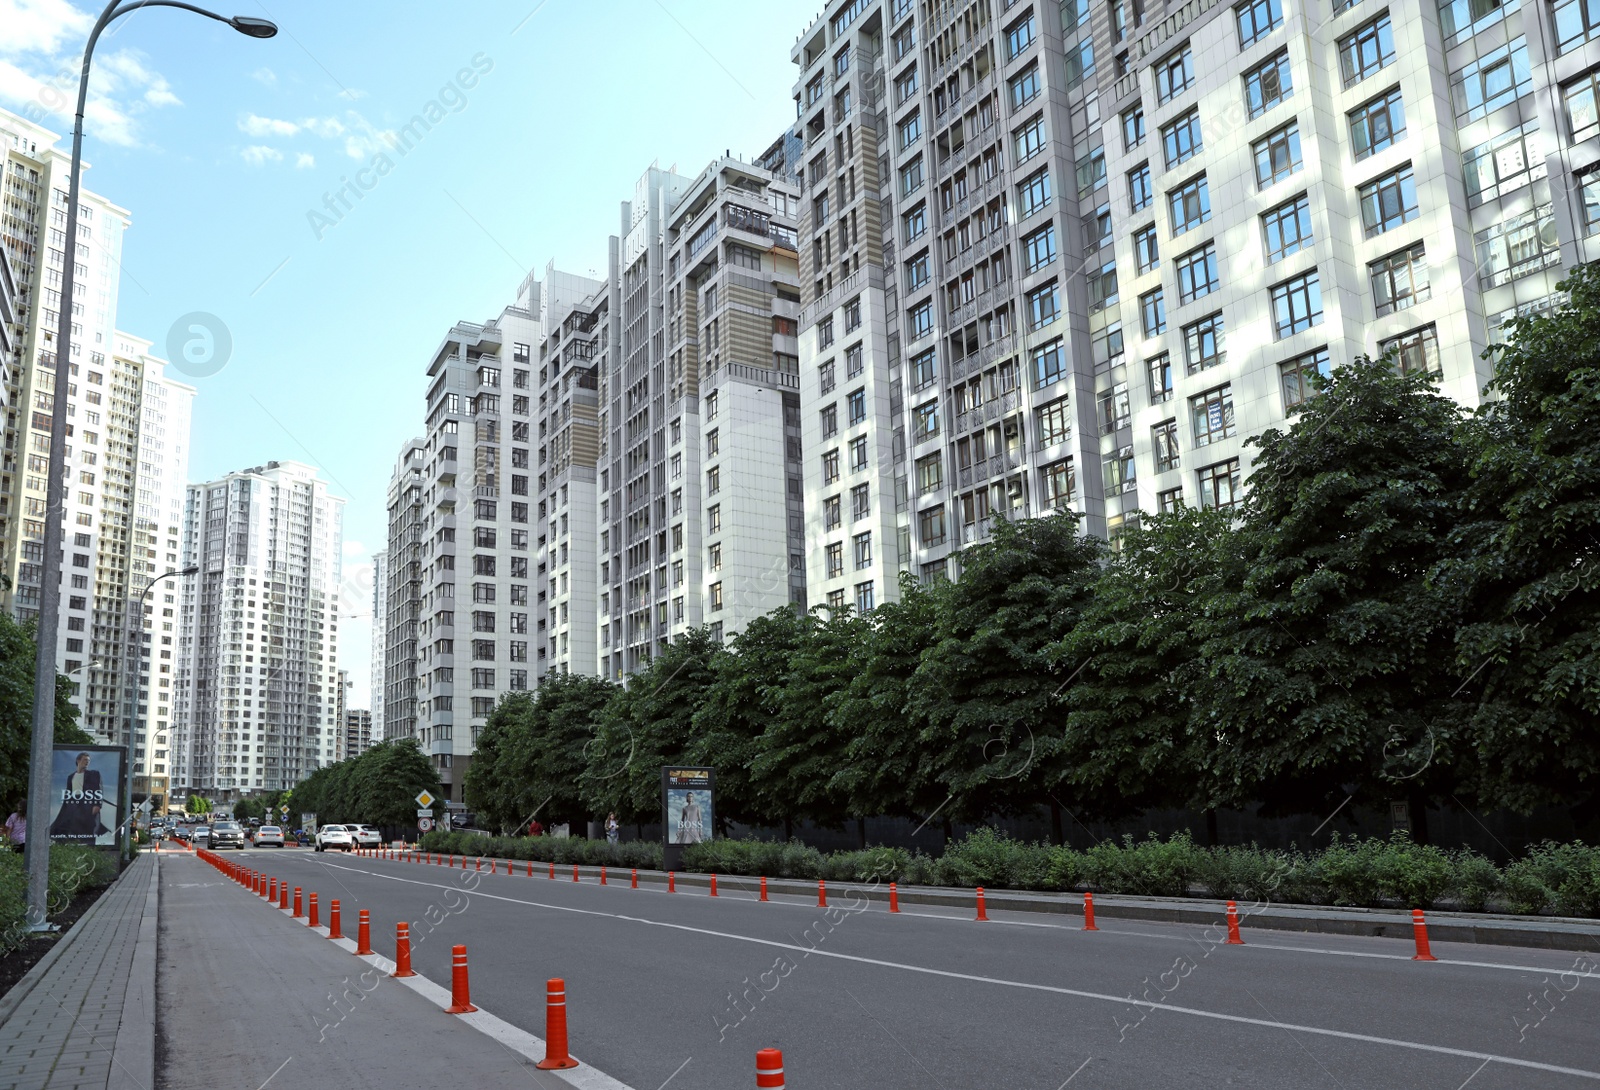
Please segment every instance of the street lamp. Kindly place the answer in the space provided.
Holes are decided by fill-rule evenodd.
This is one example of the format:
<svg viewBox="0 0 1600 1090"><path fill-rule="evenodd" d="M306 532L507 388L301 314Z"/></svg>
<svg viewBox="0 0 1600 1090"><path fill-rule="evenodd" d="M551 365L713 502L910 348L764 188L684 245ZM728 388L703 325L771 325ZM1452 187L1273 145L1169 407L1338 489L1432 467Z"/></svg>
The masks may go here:
<svg viewBox="0 0 1600 1090"><path fill-rule="evenodd" d="M278 32L274 23L244 15L228 18L178 0L111 0L94 25L84 50L74 124L67 211L65 258L61 286L62 303L55 344L54 391L38 623L29 776L29 823L34 830L46 830L49 823L49 795L53 740L53 726L64 510L65 438L71 350L71 332L82 144L91 59L99 36L114 19L147 7L176 7L224 23L252 38L270 38ZM50 837L37 834L27 839L25 862L28 875L27 924L31 930L46 930Z"/></svg>

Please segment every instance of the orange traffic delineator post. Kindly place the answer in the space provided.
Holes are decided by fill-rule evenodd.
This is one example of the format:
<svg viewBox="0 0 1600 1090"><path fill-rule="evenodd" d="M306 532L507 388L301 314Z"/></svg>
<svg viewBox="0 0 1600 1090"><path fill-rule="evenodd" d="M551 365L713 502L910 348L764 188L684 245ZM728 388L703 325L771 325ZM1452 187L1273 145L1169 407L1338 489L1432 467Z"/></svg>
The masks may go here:
<svg viewBox="0 0 1600 1090"><path fill-rule="evenodd" d="M1227 944L1244 944L1239 931L1238 911L1235 901L1229 900L1226 907L1228 933Z"/></svg>
<svg viewBox="0 0 1600 1090"><path fill-rule="evenodd" d="M1083 929L1091 931L1098 930L1095 924L1094 914L1093 897L1091 892L1084 893L1084 919L1085 921Z"/></svg>
<svg viewBox="0 0 1600 1090"><path fill-rule="evenodd" d="M329 924L329 940L343 939L341 927L340 902L337 898L330 901Z"/></svg>
<svg viewBox="0 0 1600 1090"><path fill-rule="evenodd" d="M513 863L509 858L506 862L506 866L507 868L506 872L508 876L513 874Z"/></svg>
<svg viewBox="0 0 1600 1090"><path fill-rule="evenodd" d="M475 871L481 872L482 866L482 861L481 856L475 860Z"/></svg>
<svg viewBox="0 0 1600 1090"><path fill-rule="evenodd" d="M638 873L636 868L633 868L631 874L631 888L636 889L638 888Z"/></svg>
<svg viewBox="0 0 1600 1090"><path fill-rule="evenodd" d="M764 902L769 900L767 886L767 878L761 875L760 882L760 891L759 900Z"/></svg>
<svg viewBox="0 0 1600 1090"><path fill-rule="evenodd" d="M819 879L818 884L818 907L827 907L827 902L825 880Z"/></svg>
<svg viewBox="0 0 1600 1090"><path fill-rule="evenodd" d="M405 922L399 922L396 926L396 947L395 970L390 974L394 977L408 977L417 975L411 968L409 925Z"/></svg>
<svg viewBox="0 0 1600 1090"><path fill-rule="evenodd" d="M274 876L270 881L268 896L269 901L276 901L278 898L278 879Z"/></svg>
<svg viewBox="0 0 1600 1090"><path fill-rule="evenodd" d="M530 857L526 864L526 876L530 878L533 876L533 862Z"/></svg>
<svg viewBox="0 0 1600 1090"><path fill-rule="evenodd" d="M976 887L976 921L988 922L985 903L985 895L983 887Z"/></svg>
<svg viewBox="0 0 1600 1090"><path fill-rule="evenodd" d="M548 878L553 881L556 877L555 872L555 864L553 860L549 862L548 871Z"/></svg>
<svg viewBox="0 0 1600 1090"><path fill-rule="evenodd" d="M287 881L280 882L279 893L279 902L278 907L282 910L288 910L290 906L289 903L289 889Z"/></svg>
<svg viewBox="0 0 1600 1090"><path fill-rule="evenodd" d="M369 910L362 909L359 913L358 922L357 955L366 955L374 953L370 945L370 927Z"/></svg>
<svg viewBox="0 0 1600 1090"><path fill-rule="evenodd" d="M569 1055L565 989L563 979L553 978L547 981L546 1052L545 1059L535 1064L538 1069L565 1069L578 1066L578 1062Z"/></svg>
<svg viewBox="0 0 1600 1090"><path fill-rule="evenodd" d="M891 882L889 889L889 907L888 911L891 913L899 913L899 908L896 883Z"/></svg>
<svg viewBox="0 0 1600 1090"><path fill-rule="evenodd" d="M785 1086L782 1051L774 1048L760 1049L756 1055L757 1080L755 1085L759 1088L778 1088L782 1090Z"/></svg>
<svg viewBox="0 0 1600 1090"><path fill-rule="evenodd" d="M714 897L718 896L717 883L717 876L714 872L710 877L710 896Z"/></svg>
<svg viewBox="0 0 1600 1090"><path fill-rule="evenodd" d="M603 885L607 885L607 870L605 865L600 866L599 884Z"/></svg>
<svg viewBox="0 0 1600 1090"><path fill-rule="evenodd" d="M446 1008L446 1013L456 1014L473 1012L478 1009L470 1001L467 956L467 949L465 945L454 945L452 949L452 1002L450 1007Z"/></svg>
<svg viewBox="0 0 1600 1090"><path fill-rule="evenodd" d="M1416 950L1412 960L1427 961L1437 961L1431 952L1423 909L1412 909L1412 917Z"/></svg>
<svg viewBox="0 0 1600 1090"><path fill-rule="evenodd" d="M294 887L294 894L292 918L304 918L302 906L302 891L301 887Z"/></svg>
<svg viewBox="0 0 1600 1090"><path fill-rule="evenodd" d="M572 879L574 883L579 882L579 866L574 863L572 870Z"/></svg>
<svg viewBox="0 0 1600 1090"><path fill-rule="evenodd" d="M675 872L669 872L668 879L668 886L667 891L670 893L675 893Z"/></svg>
<svg viewBox="0 0 1600 1090"><path fill-rule="evenodd" d="M318 894L312 891L309 895L308 922L308 926L314 928L319 927L319 917Z"/></svg>

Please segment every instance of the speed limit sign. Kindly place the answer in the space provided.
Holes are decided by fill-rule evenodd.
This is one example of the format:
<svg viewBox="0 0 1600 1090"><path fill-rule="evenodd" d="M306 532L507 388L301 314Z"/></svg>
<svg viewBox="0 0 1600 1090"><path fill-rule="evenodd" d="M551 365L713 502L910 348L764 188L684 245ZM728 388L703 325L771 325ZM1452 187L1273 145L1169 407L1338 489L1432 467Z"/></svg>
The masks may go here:
<svg viewBox="0 0 1600 1090"><path fill-rule="evenodd" d="M420 832L427 832L432 830L433 826L433 819L430 817L422 817L418 819L418 827Z"/></svg>

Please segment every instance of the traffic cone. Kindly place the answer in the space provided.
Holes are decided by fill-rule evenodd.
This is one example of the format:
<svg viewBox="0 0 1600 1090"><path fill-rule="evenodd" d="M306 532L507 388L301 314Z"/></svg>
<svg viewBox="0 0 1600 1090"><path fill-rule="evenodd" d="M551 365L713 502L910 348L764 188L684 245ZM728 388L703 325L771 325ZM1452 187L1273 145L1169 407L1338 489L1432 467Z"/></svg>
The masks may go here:
<svg viewBox="0 0 1600 1090"><path fill-rule="evenodd" d="M302 908L302 891L301 887L294 887L294 898L292 918L298 919L305 917Z"/></svg>
<svg viewBox="0 0 1600 1090"><path fill-rule="evenodd" d="M540 1069L565 1069L578 1066L578 1062L569 1056L565 988L563 980L554 978L547 981L546 1057L535 1066Z"/></svg>
<svg viewBox="0 0 1600 1090"><path fill-rule="evenodd" d="M1411 960L1426 961L1438 960L1432 955L1423 910L1419 909L1412 909L1412 915L1416 952Z"/></svg>
<svg viewBox="0 0 1600 1090"><path fill-rule="evenodd" d="M717 880L717 876L714 872L710 877L710 891L709 895L712 897L718 897Z"/></svg>
<svg viewBox="0 0 1600 1090"><path fill-rule="evenodd" d="M1231 900L1227 902L1227 919L1228 933L1227 944L1244 944L1239 932L1238 913L1236 903Z"/></svg>
<svg viewBox="0 0 1600 1090"><path fill-rule="evenodd" d="M366 955L374 953L370 947L370 922L368 910L363 909L359 911L358 922L358 947L356 951L356 955Z"/></svg>
<svg viewBox="0 0 1600 1090"><path fill-rule="evenodd" d="M985 896L983 887L977 887L976 892L976 921L988 922L988 918L986 914L985 900Z"/></svg>
<svg viewBox="0 0 1600 1090"><path fill-rule="evenodd" d="M667 890L670 894L675 892L675 872L669 872L668 881L668 888Z"/></svg>
<svg viewBox="0 0 1600 1090"><path fill-rule="evenodd" d="M1085 921L1083 929L1087 931L1092 931L1099 930L1095 924L1094 915L1093 897L1091 892L1084 893L1084 919Z"/></svg>
<svg viewBox="0 0 1600 1090"><path fill-rule="evenodd" d="M757 1078L756 1086L762 1090L769 1088L785 1088L782 1051L774 1048L760 1049L756 1055Z"/></svg>
<svg viewBox="0 0 1600 1090"><path fill-rule="evenodd" d="M309 896L308 923L308 927L315 928L319 926L319 917L318 894L312 891Z"/></svg>
<svg viewBox="0 0 1600 1090"><path fill-rule="evenodd" d="M818 886L818 901L817 906L823 908L827 907L827 902L825 880L819 879Z"/></svg>
<svg viewBox="0 0 1600 1090"><path fill-rule="evenodd" d="M759 900L764 902L769 900L767 886L767 878L763 875L760 879L760 891Z"/></svg>
<svg viewBox="0 0 1600 1090"><path fill-rule="evenodd" d="M899 903L898 905L897 887L896 883L891 882L889 893L889 913L900 913Z"/></svg>
<svg viewBox="0 0 1600 1090"><path fill-rule="evenodd" d="M467 956L467 949L465 945L454 945L452 949L452 1005L446 1009L446 1013L456 1014L473 1012L479 1010L470 1001Z"/></svg>
<svg viewBox="0 0 1600 1090"><path fill-rule="evenodd" d="M391 975L395 977L408 977L416 975L411 966L409 926L406 922L397 922L395 969Z"/></svg>

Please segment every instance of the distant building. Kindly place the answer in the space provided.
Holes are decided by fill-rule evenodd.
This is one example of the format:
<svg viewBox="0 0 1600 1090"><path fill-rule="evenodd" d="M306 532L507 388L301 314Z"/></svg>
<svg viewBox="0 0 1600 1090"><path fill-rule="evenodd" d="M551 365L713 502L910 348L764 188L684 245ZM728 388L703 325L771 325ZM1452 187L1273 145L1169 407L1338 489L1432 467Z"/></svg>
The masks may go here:
<svg viewBox="0 0 1600 1090"><path fill-rule="evenodd" d="M372 555L373 577L370 654L369 697L371 704L371 733L378 740L384 739L384 687L385 683L387 592L387 549L378 549Z"/></svg>
<svg viewBox="0 0 1600 1090"><path fill-rule="evenodd" d="M375 744L373 719L370 711L365 709L347 709L344 715L345 753L347 759L359 757Z"/></svg>

